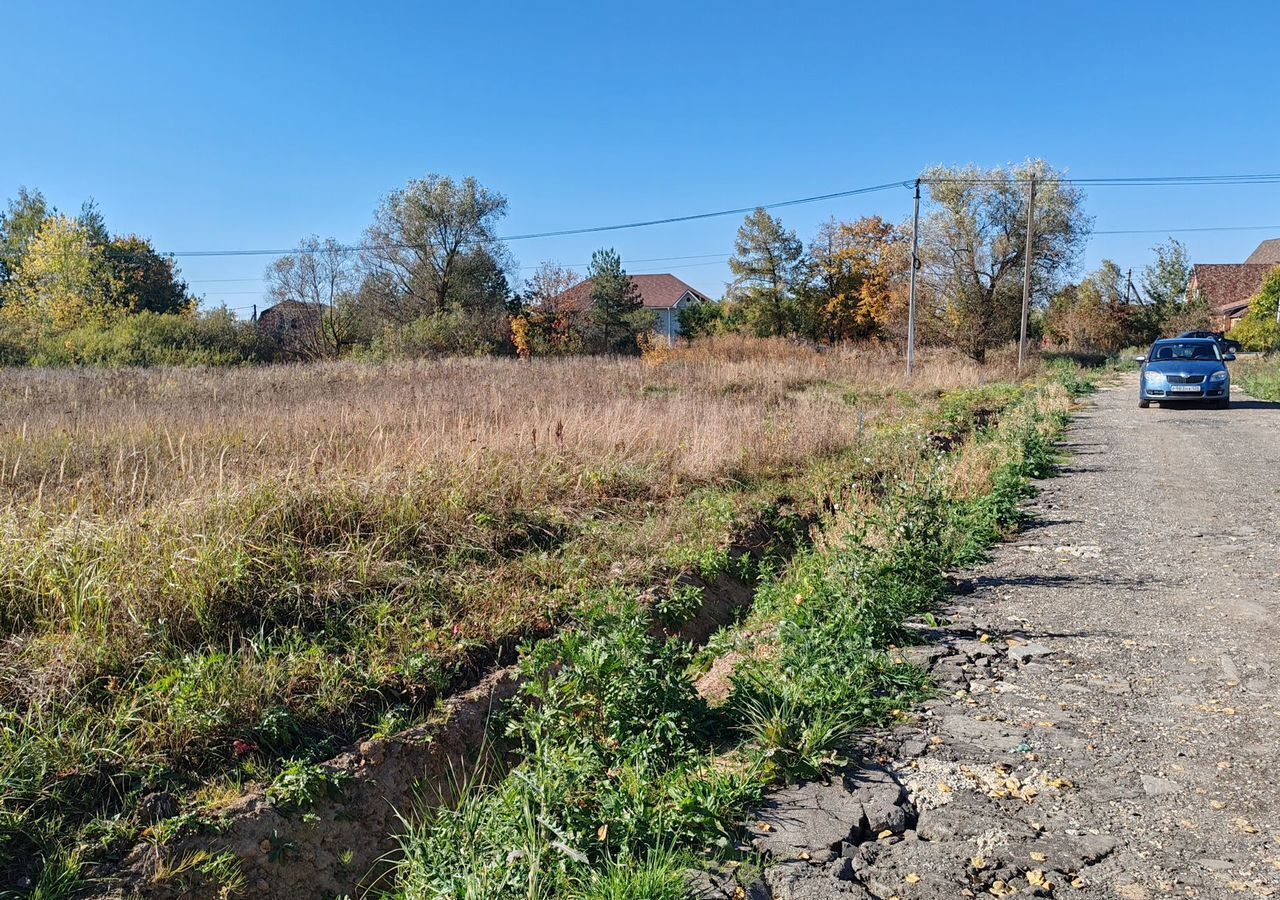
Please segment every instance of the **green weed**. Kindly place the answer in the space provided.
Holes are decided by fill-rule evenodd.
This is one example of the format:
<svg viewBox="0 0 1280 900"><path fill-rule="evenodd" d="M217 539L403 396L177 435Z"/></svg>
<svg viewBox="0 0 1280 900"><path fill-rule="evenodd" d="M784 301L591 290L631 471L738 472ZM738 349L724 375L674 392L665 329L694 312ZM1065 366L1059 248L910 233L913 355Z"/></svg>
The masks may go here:
<svg viewBox="0 0 1280 900"><path fill-rule="evenodd" d="M323 765L295 762L285 766L275 778L267 791L268 797L286 813L304 812L323 799L339 796L351 776L347 773Z"/></svg>

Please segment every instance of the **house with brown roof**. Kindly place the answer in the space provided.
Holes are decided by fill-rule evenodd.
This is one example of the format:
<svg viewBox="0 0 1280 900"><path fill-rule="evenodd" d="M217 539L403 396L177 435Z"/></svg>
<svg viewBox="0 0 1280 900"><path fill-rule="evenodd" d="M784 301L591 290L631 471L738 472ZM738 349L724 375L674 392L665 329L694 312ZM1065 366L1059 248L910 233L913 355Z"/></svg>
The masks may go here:
<svg viewBox="0 0 1280 900"><path fill-rule="evenodd" d="M276 344L284 357L307 359L323 355L325 315L329 308L325 305L294 300L284 300L256 314L254 321L259 332Z"/></svg>
<svg viewBox="0 0 1280 900"><path fill-rule="evenodd" d="M1208 264L1194 264L1187 290L1188 299L1203 297L1216 309L1222 330L1229 330L1247 313L1251 299L1259 292L1266 277L1280 262L1280 239L1271 239L1261 242L1244 263Z"/></svg>
<svg viewBox="0 0 1280 900"><path fill-rule="evenodd" d="M655 331L671 342L680 335L679 311L690 306L711 301L707 296L671 274L631 275L630 277L641 298L643 307L656 313L658 321ZM553 302L559 308L582 311L589 309L592 304L591 295L592 279L587 279L575 285L557 297Z"/></svg>

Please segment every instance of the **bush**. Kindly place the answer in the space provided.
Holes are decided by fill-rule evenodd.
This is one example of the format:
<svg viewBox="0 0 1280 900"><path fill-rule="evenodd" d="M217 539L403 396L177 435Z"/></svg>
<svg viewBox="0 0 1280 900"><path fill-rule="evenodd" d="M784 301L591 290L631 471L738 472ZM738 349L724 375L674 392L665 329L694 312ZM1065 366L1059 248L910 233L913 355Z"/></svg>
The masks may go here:
<svg viewBox="0 0 1280 900"><path fill-rule="evenodd" d="M377 359L414 358L427 358L447 355L480 356L495 352L509 342L509 328L505 315L459 309L452 309L423 315L403 325L387 326L372 342L368 354Z"/></svg>
<svg viewBox="0 0 1280 900"><path fill-rule="evenodd" d="M1280 302L1280 267L1267 277L1259 294L1252 299L1248 313L1229 333L1229 337L1240 342L1243 349L1253 351L1265 351L1280 348L1280 325L1277 321L1277 307Z"/></svg>
<svg viewBox="0 0 1280 900"><path fill-rule="evenodd" d="M692 304L678 311L678 318L681 336L690 339L712 335L725 330L726 326L725 307L720 303L703 303Z"/></svg>
<svg viewBox="0 0 1280 900"><path fill-rule="evenodd" d="M226 308L196 315L164 314L145 312L121 317L106 325L84 325L62 332L42 336L23 358L6 358L4 347L0 345L0 362L56 367L85 365L101 367L231 365L268 359L271 351L251 323L238 320Z"/></svg>

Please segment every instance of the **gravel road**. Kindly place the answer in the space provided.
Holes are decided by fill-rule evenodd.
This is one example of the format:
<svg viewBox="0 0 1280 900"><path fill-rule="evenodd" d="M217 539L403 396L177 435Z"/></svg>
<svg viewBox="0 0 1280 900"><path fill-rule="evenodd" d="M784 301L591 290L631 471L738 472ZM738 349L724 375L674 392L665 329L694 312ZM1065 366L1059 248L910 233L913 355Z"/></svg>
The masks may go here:
<svg viewBox="0 0 1280 900"><path fill-rule="evenodd" d="M929 703L921 722L876 737L861 768L876 762L893 776L868 785L851 776L821 788L787 789L771 797L756 825L756 845L774 856L765 879L775 900L844 896L889 898L1027 895L1135 900L1164 897L1280 896L1280 499L1280 407L1237 394L1231 410L1136 408L1136 376L1127 376L1094 397L1073 421L1061 476L1043 483L1030 511L1036 520L971 578L933 648L913 648L908 655L931 668L945 695ZM896 804L904 815L887 817L878 813Z"/></svg>

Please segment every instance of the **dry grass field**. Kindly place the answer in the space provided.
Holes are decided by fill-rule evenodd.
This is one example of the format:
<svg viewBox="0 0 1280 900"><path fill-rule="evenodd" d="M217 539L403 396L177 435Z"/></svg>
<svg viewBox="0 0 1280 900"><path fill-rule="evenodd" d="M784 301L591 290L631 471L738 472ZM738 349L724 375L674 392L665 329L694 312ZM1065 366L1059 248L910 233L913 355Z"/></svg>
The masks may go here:
<svg viewBox="0 0 1280 900"><path fill-rule="evenodd" d="M428 713L433 702L501 642L549 628L568 610L604 590L646 587L722 550L735 525L802 488L805 472L856 445L865 426L929 409L941 391L1012 378L1010 358L996 355L984 367L947 355L926 357L909 385L898 357L873 349L812 350L792 343L737 340L708 342L655 359L455 360L377 365L354 362L238 370L0 371L0 872L16 877L42 859L109 856L134 841L146 818L137 810L145 797L176 796L185 810L216 804L251 781L269 779L289 760L321 758L360 735L392 731Z"/></svg>

